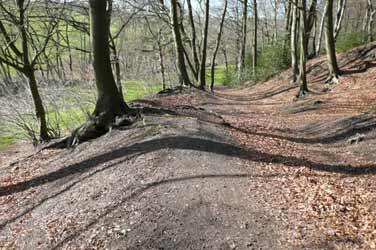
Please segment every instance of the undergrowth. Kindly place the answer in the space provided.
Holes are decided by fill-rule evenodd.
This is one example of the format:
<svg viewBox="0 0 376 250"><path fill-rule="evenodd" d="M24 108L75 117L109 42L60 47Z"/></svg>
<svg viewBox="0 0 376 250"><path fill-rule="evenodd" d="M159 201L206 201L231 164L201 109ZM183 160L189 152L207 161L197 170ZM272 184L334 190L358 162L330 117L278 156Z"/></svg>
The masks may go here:
<svg viewBox="0 0 376 250"><path fill-rule="evenodd" d="M245 83L248 84L255 84L266 81L277 74L290 67L290 56L289 48L284 46L282 41L273 44L267 45L258 52L258 59L257 66L255 72L253 71L252 64L252 54L248 53L246 56L246 64L245 68L239 78L238 74L235 70L231 71L226 77L226 84L232 86L237 86Z"/></svg>
<svg viewBox="0 0 376 250"><path fill-rule="evenodd" d="M72 87L64 87L51 90L44 89L43 97L46 108L46 117L50 133L54 137L59 137L70 133L84 122L91 114L95 106L96 94L95 88L89 87L74 86ZM30 96L13 96L5 97L0 101L6 113L1 115L0 124L0 150L4 150L10 145L22 139L29 139L36 140L38 132L38 124L35 118L33 107ZM146 83L142 81L134 80L130 80L123 83L124 98L127 102L157 93L162 89L162 84L154 83Z"/></svg>
<svg viewBox="0 0 376 250"><path fill-rule="evenodd" d="M340 34L336 42L336 51L340 53L343 53L348 51L352 49L366 44L367 42L366 36L361 32L352 32L350 33L340 33Z"/></svg>

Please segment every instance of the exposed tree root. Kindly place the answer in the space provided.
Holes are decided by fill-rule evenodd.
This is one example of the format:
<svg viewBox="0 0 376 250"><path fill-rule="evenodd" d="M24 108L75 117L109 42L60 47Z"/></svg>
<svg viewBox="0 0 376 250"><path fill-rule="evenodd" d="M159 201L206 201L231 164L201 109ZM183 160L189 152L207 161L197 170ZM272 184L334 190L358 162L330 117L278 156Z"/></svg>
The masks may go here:
<svg viewBox="0 0 376 250"><path fill-rule="evenodd" d="M339 84L339 77L335 75L332 75L330 76L326 79L325 84Z"/></svg>
<svg viewBox="0 0 376 250"><path fill-rule="evenodd" d="M114 115L108 112L95 116L90 117L87 121L73 132L71 136L70 136L45 147L41 150L55 148L65 148L72 147L89 140L97 138L105 134L113 128L120 128L132 125L144 115L169 115L178 116L195 117L203 121L219 124L226 126L229 125L222 116L216 113L200 107L198 108L188 105L178 105L175 109L171 109L162 107L152 107L144 106L141 104L135 104L136 108L129 110L124 115Z"/></svg>
<svg viewBox="0 0 376 250"><path fill-rule="evenodd" d="M298 99L301 98L305 98L309 93L309 91L307 90L300 89L296 95L297 100Z"/></svg>
<svg viewBox="0 0 376 250"><path fill-rule="evenodd" d="M113 128L127 126L131 125L141 117L140 113L136 110L131 110L131 111L121 115L116 115L111 112L106 112L102 113L97 116L90 117L85 123L74 131L70 137L65 140L66 147L71 147L83 142L100 137L109 131Z"/></svg>

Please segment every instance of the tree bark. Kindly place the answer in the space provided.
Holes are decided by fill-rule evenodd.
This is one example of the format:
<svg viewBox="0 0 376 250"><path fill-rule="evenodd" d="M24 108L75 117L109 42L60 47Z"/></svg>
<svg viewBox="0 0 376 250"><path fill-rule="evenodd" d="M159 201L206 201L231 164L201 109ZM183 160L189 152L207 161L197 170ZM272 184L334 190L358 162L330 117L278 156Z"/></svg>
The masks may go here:
<svg viewBox="0 0 376 250"><path fill-rule="evenodd" d="M195 72L198 73L200 68L200 63L197 50L197 38L195 24L193 14L193 10L191 2L191 0L187 0L188 10L189 17L191 28L192 37L191 38L191 45L193 61L194 61ZM196 79L198 79L198 75L195 75Z"/></svg>
<svg viewBox="0 0 376 250"><path fill-rule="evenodd" d="M98 97L95 110L93 115L100 115L103 111L107 111L110 109L117 109L122 112L129 109L125 103L122 95L118 90L112 71L110 58L109 39L110 19L106 12L108 0L90 0L91 35L93 52L93 64L96 82Z"/></svg>
<svg viewBox="0 0 376 250"><path fill-rule="evenodd" d="M367 42L372 42L374 38L373 37L373 31L374 17L376 13L376 12L373 7L372 1L371 0L367 0L367 17L366 28L366 32Z"/></svg>
<svg viewBox="0 0 376 250"><path fill-rule="evenodd" d="M93 66L95 75L98 97L96 103L94 112L87 122L75 131L68 143L71 146L77 143L98 137L110 130L114 126L128 125L132 123L131 110L124 101L123 96L118 89L112 72L109 43L110 27L111 22L109 13L107 12L108 6L110 0L89 0L90 12L91 34L93 57Z"/></svg>
<svg viewBox="0 0 376 250"><path fill-rule="evenodd" d="M338 0L337 5L338 5L337 7L336 22L334 26L334 40L336 41L340 31L342 27L342 24L345 11L347 2L347 0Z"/></svg>
<svg viewBox="0 0 376 250"><path fill-rule="evenodd" d="M278 0L275 1L274 12L274 42L276 45L279 39L278 21L278 15L279 7L278 3L279 4Z"/></svg>
<svg viewBox="0 0 376 250"><path fill-rule="evenodd" d="M367 39L369 43L374 41L373 32L374 17L376 13L376 11L374 10L372 10L368 24L367 35Z"/></svg>
<svg viewBox="0 0 376 250"><path fill-rule="evenodd" d="M171 11L172 27L172 31L174 39L176 52L178 70L179 72L179 78L181 79L182 83L188 86L193 86L192 82L190 81L188 73L186 68L185 61L184 51L180 30L180 26L178 14L177 0L171 0Z"/></svg>
<svg viewBox="0 0 376 250"><path fill-rule="evenodd" d="M69 61L68 62L71 78L72 81L73 79L73 61L71 48L70 44L69 31L69 26L70 25L66 24L65 35L65 39L67 44L68 54Z"/></svg>
<svg viewBox="0 0 376 250"><path fill-rule="evenodd" d="M322 41L323 29L324 31L325 18L327 14L327 5L325 5L320 25L319 35L318 42L316 48L316 55L319 55L321 50Z"/></svg>
<svg viewBox="0 0 376 250"><path fill-rule="evenodd" d="M329 83L338 83L338 76L340 75L340 71L338 65L336 57L335 45L335 41L333 29L334 29L333 18L333 0L327 0L326 5L327 10L326 17L325 31L326 43L327 61L329 70L329 74L328 78L326 82Z"/></svg>
<svg viewBox="0 0 376 250"><path fill-rule="evenodd" d="M313 29L312 46L311 45L312 49L312 53L310 54L310 58L312 58L316 57L316 48L317 32L317 16L315 16L314 24Z"/></svg>
<svg viewBox="0 0 376 250"><path fill-rule="evenodd" d="M292 14L291 35L290 41L291 43L291 58L292 74L292 78L291 83L296 85L297 81L297 77L299 72L298 59L298 48L297 50L298 44L297 46L298 40L297 32L298 20L298 16L299 14L297 6L298 2L297 0L294 0Z"/></svg>
<svg viewBox="0 0 376 250"><path fill-rule="evenodd" d="M57 43L56 46L56 67L59 80L66 80L66 76L64 66L62 59L62 52L60 51L60 47ZM57 40L58 41L62 40L59 28L59 25L57 25L56 30L57 28L57 32L56 36Z"/></svg>
<svg viewBox="0 0 376 250"><path fill-rule="evenodd" d="M297 97L303 97L307 95L309 91L308 88L306 72L306 64L308 51L307 46L307 32L308 34L307 25L307 17L306 4L306 0L300 0L300 7L299 5L300 11L300 59L299 76L300 88Z"/></svg>
<svg viewBox="0 0 376 250"><path fill-rule="evenodd" d="M111 34L109 35L110 39L110 44L111 42L110 48L112 52L115 71L115 75L117 88L119 93L122 95L123 95L123 91L121 77L121 70L119 57L118 52L115 41Z"/></svg>
<svg viewBox="0 0 376 250"><path fill-rule="evenodd" d="M199 81L200 81L199 85L200 89L205 90L206 86L206 67L207 51L208 37L208 33L210 14L210 0L206 0L205 7L205 18L203 34L202 54L200 69L200 74Z"/></svg>
<svg viewBox="0 0 376 250"><path fill-rule="evenodd" d="M223 32L224 23L227 11L228 0L224 0L224 4L223 11L219 27L219 29L217 37L216 44L213 54L211 64L211 83L210 88L213 93L214 89L215 71L216 58L220 45Z"/></svg>
<svg viewBox="0 0 376 250"><path fill-rule="evenodd" d="M164 59L163 48L159 41L158 42L159 61L161 74L161 78L163 90L167 89L166 88L166 81L165 72ZM161 31L162 30L158 31L161 32Z"/></svg>
<svg viewBox="0 0 376 250"><path fill-rule="evenodd" d="M286 15L285 32L285 37L283 43L283 48L285 52L288 47L288 45L290 41L291 36L292 18L293 10L293 6L291 0L284 4L287 4L287 7L285 7L286 11Z"/></svg>
<svg viewBox="0 0 376 250"><path fill-rule="evenodd" d="M253 44L252 46L253 50L252 57L252 61L253 77L256 78L257 63L258 59L257 47L258 41L257 42L258 36L258 11L257 0L253 0L254 16L254 31Z"/></svg>
<svg viewBox="0 0 376 250"><path fill-rule="evenodd" d="M242 35L241 39L239 55L238 60L238 79L240 80L242 76L245 66L245 52L246 48L247 32L248 11L248 0L243 0L243 6L242 25Z"/></svg>
<svg viewBox="0 0 376 250"><path fill-rule="evenodd" d="M23 70L24 75L28 78L29 87L32 95L35 108L36 115L39 122L40 128L39 135L41 140L45 141L50 139L46 118L45 110L43 104L36 82L34 69L30 61L29 57L29 53L27 33L25 27L26 23L25 22L25 15L24 0L17 1L17 5L19 9L19 27L21 35L22 46L22 50Z"/></svg>

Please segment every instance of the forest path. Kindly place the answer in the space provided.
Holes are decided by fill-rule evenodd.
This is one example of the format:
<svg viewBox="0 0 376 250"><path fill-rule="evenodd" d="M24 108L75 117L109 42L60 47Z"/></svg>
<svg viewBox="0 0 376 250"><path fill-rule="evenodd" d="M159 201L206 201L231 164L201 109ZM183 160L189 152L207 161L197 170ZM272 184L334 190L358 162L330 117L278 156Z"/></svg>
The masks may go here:
<svg viewBox="0 0 376 250"><path fill-rule="evenodd" d="M13 165L0 167L2 184L0 188L1 210L0 247L7 249L223 249L279 249L281 245L280 240L280 222L277 217L264 208L263 203L250 189L250 183L260 176L254 176L253 168L248 165L249 152L238 146L227 128L214 122L218 117L204 111L203 115L210 118L206 121L197 116L179 115L148 116L131 128L123 131L115 130L97 140L85 143L72 150L46 150Z"/></svg>
<svg viewBox="0 0 376 250"><path fill-rule="evenodd" d="M368 79L376 74L374 66L367 68L365 73L350 73L342 78L340 85L327 87L320 80L326 74L318 70L324 62L317 60L310 64L311 94L303 100L292 101L298 87L289 85L288 72L283 73L263 84L241 89L218 89L215 94L192 90L177 94L157 96L137 103L170 109L178 114L147 115L133 126L123 130L114 130L102 137L69 150L44 150L14 164L2 163L0 169L0 249L7 249L245 249L367 249L376 239L374 208L376 204L375 156L376 148L375 114L369 111L376 106L375 95L368 90L374 88L375 82ZM354 60L343 69L351 70ZM15 147L6 153L12 154Z"/></svg>

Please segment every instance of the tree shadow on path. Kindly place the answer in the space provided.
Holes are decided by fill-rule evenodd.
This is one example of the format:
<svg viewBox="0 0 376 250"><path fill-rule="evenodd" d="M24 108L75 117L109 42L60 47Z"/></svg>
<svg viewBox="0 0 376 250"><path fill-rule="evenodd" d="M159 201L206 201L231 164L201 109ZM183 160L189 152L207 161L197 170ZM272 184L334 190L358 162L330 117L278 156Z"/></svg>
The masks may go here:
<svg viewBox="0 0 376 250"><path fill-rule="evenodd" d="M284 135L280 135L263 132L254 132L250 130L241 128L231 125L229 127L240 132L252 135L265 137L277 139L284 140L296 143L305 144L331 144L339 142L350 138L359 134L364 134L373 131L376 127L376 122L365 124L362 126L357 127L351 126L344 127L341 131L331 134L323 136L307 138L308 137L296 137ZM280 132L285 132L284 130ZM295 134L298 132L294 132Z"/></svg>
<svg viewBox="0 0 376 250"><path fill-rule="evenodd" d="M201 138L182 136L171 137L155 139L123 147L91 158L71 165L41 176L36 177L32 179L14 184L0 187L0 196L5 196L20 192L52 182L60 179L69 176L79 173L83 173L103 163L123 157L130 156L136 154L144 154L164 149L192 150L217 154L249 160L257 162L281 164L292 167L299 167L303 166L320 171L337 173L351 175L355 175L376 174L376 167L373 165L368 165L356 167L349 165L335 165L318 163L305 159L291 156L275 155L255 150L248 150L229 144Z"/></svg>

